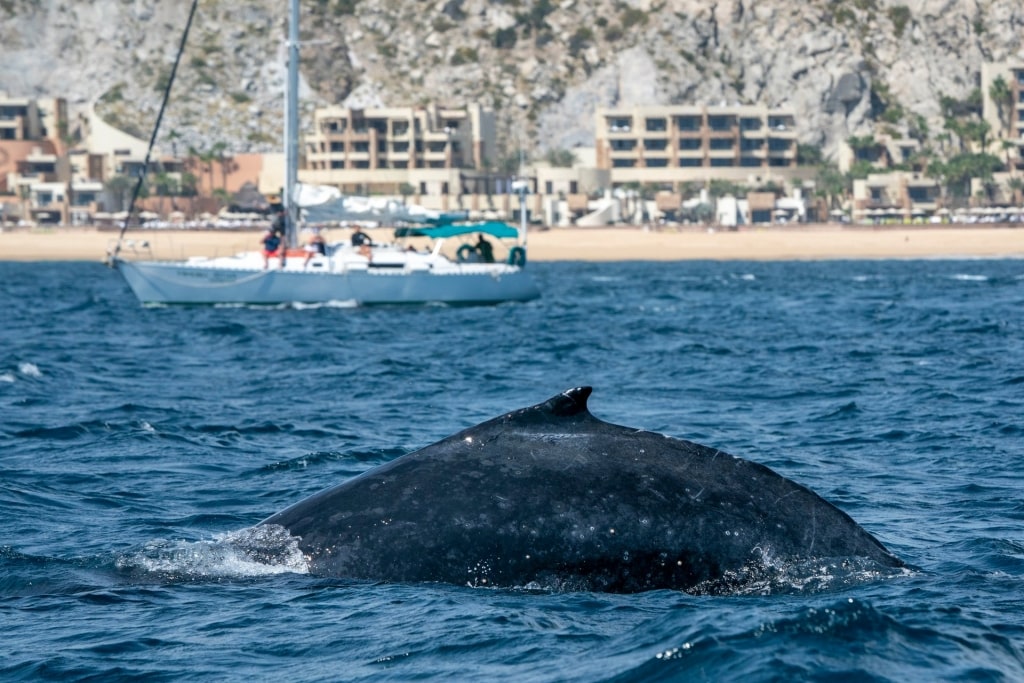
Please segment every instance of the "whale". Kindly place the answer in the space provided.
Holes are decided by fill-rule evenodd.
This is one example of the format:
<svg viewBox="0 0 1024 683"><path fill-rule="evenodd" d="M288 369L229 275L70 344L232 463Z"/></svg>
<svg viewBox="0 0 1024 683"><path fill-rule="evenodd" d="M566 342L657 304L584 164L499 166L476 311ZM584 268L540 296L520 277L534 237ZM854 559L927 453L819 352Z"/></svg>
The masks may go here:
<svg viewBox="0 0 1024 683"><path fill-rule="evenodd" d="M436 582L471 586L627 593L669 588L699 594L729 594L781 567L853 563L874 572L904 567L904 563L844 512L805 487L755 462L679 438L604 422L591 414L586 404L593 388L584 385L563 392L540 404L504 414L388 462L313 495L265 519L257 527L283 528L297 543L312 575L389 582Z"/></svg>

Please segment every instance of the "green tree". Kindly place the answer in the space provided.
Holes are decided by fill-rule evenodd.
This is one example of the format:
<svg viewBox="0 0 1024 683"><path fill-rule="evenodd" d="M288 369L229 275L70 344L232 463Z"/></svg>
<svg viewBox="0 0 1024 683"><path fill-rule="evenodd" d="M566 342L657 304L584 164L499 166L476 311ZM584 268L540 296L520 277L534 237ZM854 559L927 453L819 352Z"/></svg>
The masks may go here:
<svg viewBox="0 0 1024 683"><path fill-rule="evenodd" d="M398 189L403 199L403 204L406 204L410 196L415 193L415 189L410 183L404 182L400 184Z"/></svg>
<svg viewBox="0 0 1024 683"><path fill-rule="evenodd" d="M562 149L550 149L545 155L545 159L552 167L571 168L578 160L576 154L572 150Z"/></svg>
<svg viewBox="0 0 1024 683"><path fill-rule="evenodd" d="M965 198L970 197L970 182L972 178L979 178L984 183L991 182L994 172L1001 168L1001 163L998 158L990 154L977 154L966 153L959 154L944 162L936 162L929 166L928 175L937 179L945 186L945 192L950 196Z"/></svg>
<svg viewBox="0 0 1024 683"><path fill-rule="evenodd" d="M1017 141L1004 139L1000 141L1000 146L1004 153L1006 168L1011 170L1011 151L1017 148Z"/></svg>
<svg viewBox="0 0 1024 683"><path fill-rule="evenodd" d="M962 128L963 134L968 141L977 143L980 150L983 154L987 150L989 133L991 132L991 124L983 120L973 120L965 123Z"/></svg>
<svg viewBox="0 0 1024 683"><path fill-rule="evenodd" d="M740 197L746 195L747 189L745 186L729 181L717 179L713 179L708 184L708 192L710 197L717 198L729 195Z"/></svg>
<svg viewBox="0 0 1024 683"><path fill-rule="evenodd" d="M136 184L135 180L125 175L118 174L113 176L104 183L104 189L110 200L111 205L107 208L112 211L118 211L127 209L128 203L134 190Z"/></svg>
<svg viewBox="0 0 1024 683"><path fill-rule="evenodd" d="M192 172L184 172L181 176L179 187L180 196L186 196L193 197L198 194L198 179Z"/></svg>
<svg viewBox="0 0 1024 683"><path fill-rule="evenodd" d="M855 159L859 161L872 161L872 154L875 149L877 144L873 135L868 135L864 136L850 136L846 141L849 146L853 150Z"/></svg>
<svg viewBox="0 0 1024 683"><path fill-rule="evenodd" d="M210 195L212 196L214 186L213 181L213 162L216 158L216 153L213 149L205 150L200 150L194 147L190 146L188 151L189 155L189 166L197 167L201 172L205 172L208 178L208 187Z"/></svg>
<svg viewBox="0 0 1024 683"><path fill-rule="evenodd" d="M990 85L989 90L989 96L996 106L999 120L1001 125L1005 126L1006 131L1012 130L1012 115L1014 110L1013 91L1001 75L995 78Z"/></svg>
<svg viewBox="0 0 1024 683"><path fill-rule="evenodd" d="M815 180L815 191L817 195L825 199L830 209L839 208L844 200L848 195L852 187L846 176L844 176L834 164L821 164L818 168Z"/></svg>
<svg viewBox="0 0 1024 683"><path fill-rule="evenodd" d="M824 158L823 153L820 147L797 143L797 163L800 165L815 166L824 163Z"/></svg>
<svg viewBox="0 0 1024 683"><path fill-rule="evenodd" d="M1014 204L1019 206L1022 202L1022 196L1024 196L1024 179L1018 176L1013 176L1007 182L1007 187L1012 191Z"/></svg>
<svg viewBox="0 0 1024 683"><path fill-rule="evenodd" d="M234 171L237 167L233 159L233 155L227 152L228 147L227 143L221 141L214 144L210 151L211 155L217 160L221 175L222 184L220 189L227 191L227 179L229 174Z"/></svg>

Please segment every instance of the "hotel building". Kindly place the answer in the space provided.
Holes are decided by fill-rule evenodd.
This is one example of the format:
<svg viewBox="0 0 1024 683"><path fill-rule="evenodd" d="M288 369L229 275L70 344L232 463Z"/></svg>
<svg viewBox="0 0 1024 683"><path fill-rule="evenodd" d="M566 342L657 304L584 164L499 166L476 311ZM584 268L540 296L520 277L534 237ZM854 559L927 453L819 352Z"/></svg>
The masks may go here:
<svg viewBox="0 0 1024 683"><path fill-rule="evenodd" d="M773 176L792 179L797 163L797 138L794 113L790 109L737 105L731 106L678 105L662 106L600 108L596 111L595 142L598 168L609 169L615 186L629 183L656 184L675 191L684 183L717 179L745 182L753 176Z"/></svg>

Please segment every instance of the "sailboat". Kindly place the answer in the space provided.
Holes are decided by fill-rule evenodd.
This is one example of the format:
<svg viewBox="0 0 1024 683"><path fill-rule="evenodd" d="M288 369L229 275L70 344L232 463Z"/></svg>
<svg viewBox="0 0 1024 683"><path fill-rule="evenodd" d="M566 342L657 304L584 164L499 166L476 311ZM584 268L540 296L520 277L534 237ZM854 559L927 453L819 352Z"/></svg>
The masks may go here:
<svg viewBox="0 0 1024 683"><path fill-rule="evenodd" d="M346 243L327 244L324 253L311 254L295 249L301 217L297 177L298 145L298 0L290 0L288 62L285 120L285 190L283 194L286 230L284 254L267 262L262 252L256 251L221 257L195 257L178 261L130 259L120 256L120 238L108 261L119 270L138 299L145 304L233 304L348 303L357 305L438 303L455 304L490 304L511 301L528 301L541 296L526 267L526 182L512 183L520 198L520 228L500 222L473 223L451 216L428 217L423 224L402 229L403 234L431 238L433 249L417 251L400 240L361 247ZM497 262L485 257L467 242L453 256L445 255L445 240L477 235L479 244L486 242L484 235L514 242L506 258Z"/></svg>

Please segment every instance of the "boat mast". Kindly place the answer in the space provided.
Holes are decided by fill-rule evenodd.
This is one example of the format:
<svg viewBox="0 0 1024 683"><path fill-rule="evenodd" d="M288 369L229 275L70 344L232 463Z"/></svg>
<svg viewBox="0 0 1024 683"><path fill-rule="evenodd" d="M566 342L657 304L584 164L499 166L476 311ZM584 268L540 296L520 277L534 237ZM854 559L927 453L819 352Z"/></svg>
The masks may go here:
<svg viewBox="0 0 1024 683"><path fill-rule="evenodd" d="M285 103L285 156L286 170L283 197L286 215L286 236L287 244L292 247L297 246L298 209L295 194L297 182L298 147L299 31L299 0L290 0L289 25L287 48L287 64L288 68Z"/></svg>

